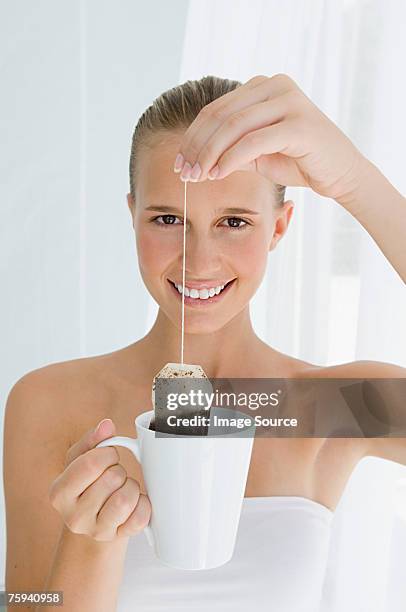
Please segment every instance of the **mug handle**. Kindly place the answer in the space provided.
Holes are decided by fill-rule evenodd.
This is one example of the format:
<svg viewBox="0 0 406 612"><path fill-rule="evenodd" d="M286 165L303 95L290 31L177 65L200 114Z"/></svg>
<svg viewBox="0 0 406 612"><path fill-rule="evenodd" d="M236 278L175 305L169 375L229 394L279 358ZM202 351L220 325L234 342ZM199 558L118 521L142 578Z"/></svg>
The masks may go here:
<svg viewBox="0 0 406 612"><path fill-rule="evenodd" d="M127 448L132 452L139 463L141 464L141 457L139 441L138 439L124 436L113 436L115 437L108 438L97 444L95 448L101 447L118 445ZM147 540L150 546L154 547L154 542L153 533L150 525L146 525L144 529Z"/></svg>
<svg viewBox="0 0 406 612"><path fill-rule="evenodd" d="M140 449L139 443L138 439L124 436L113 436L115 437L108 438L97 444L95 448L99 447L112 446L116 445L128 448L134 455L139 463L141 464Z"/></svg>

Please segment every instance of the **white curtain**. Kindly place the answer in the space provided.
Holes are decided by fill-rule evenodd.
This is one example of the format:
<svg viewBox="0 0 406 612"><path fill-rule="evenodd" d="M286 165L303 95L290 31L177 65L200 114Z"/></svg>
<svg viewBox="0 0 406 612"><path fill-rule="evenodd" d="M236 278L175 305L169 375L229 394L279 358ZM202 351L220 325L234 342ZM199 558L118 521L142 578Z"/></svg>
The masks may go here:
<svg viewBox="0 0 406 612"><path fill-rule="evenodd" d="M317 105L350 136L363 153L378 165L399 190L406 195L406 175L404 171L406 84L404 75L406 6L401 0L328 1L323 0L190 0L179 83L211 74L245 81L256 74L288 73ZM266 277L252 303L252 316L257 332L274 347L294 356L322 365L330 365L361 359L384 361L406 366L406 287L371 238L355 219L335 202L300 188L287 189L287 197L294 200L296 207L288 233L270 256ZM405 474L406 467L383 459L368 457L362 460L352 474L336 512L324 598L325 610L379 612L406 609L406 596L399 604L405 574L392 568L406 564L406 522L404 514L395 511L399 506L397 481ZM157 307L150 301L150 321Z"/></svg>

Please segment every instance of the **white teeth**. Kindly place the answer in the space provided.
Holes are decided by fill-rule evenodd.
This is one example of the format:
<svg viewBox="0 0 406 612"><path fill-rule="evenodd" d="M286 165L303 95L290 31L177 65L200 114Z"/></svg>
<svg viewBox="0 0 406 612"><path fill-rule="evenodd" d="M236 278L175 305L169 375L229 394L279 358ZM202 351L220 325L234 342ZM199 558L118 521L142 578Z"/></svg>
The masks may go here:
<svg viewBox="0 0 406 612"><path fill-rule="evenodd" d="M185 287L185 296L190 297L194 299L207 299L214 296L219 294L223 290L225 285L215 287L198 289ZM180 294L182 294L182 285L180 284L175 286Z"/></svg>

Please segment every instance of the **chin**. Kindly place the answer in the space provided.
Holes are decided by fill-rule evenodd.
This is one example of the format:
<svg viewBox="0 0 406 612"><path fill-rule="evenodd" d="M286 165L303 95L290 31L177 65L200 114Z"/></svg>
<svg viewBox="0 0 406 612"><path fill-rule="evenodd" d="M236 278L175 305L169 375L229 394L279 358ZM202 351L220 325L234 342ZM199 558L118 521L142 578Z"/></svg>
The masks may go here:
<svg viewBox="0 0 406 612"><path fill-rule="evenodd" d="M185 311L184 331L185 335L203 335L212 334L222 329L232 319L228 319L216 322L213 318L202 314L199 316L187 316ZM174 326L178 329L181 335L181 312L177 315L169 317Z"/></svg>

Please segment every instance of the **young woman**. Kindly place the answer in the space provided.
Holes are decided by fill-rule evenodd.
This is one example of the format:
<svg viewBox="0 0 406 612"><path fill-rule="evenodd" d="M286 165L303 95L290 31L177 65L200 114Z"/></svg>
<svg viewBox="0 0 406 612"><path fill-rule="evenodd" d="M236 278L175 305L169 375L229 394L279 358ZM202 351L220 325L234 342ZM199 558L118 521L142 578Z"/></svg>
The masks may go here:
<svg viewBox="0 0 406 612"><path fill-rule="evenodd" d="M8 398L5 423L5 484L7 515L7 591L62 590L65 611L160 610L316 610L321 595L331 518L352 470L365 455L375 455L406 464L406 444L404 438L255 438L234 559L224 566L203 572L176 571L157 562L142 532L152 513L140 467L128 450L117 447L94 448L99 442L117 433L132 436L134 418L151 407L151 380L166 362L179 362L181 296L176 286L182 283L182 257L184 180L188 180L188 201L185 312L185 362L201 365L209 377L320 378L406 377L406 369L393 364L365 361L324 368L281 353L257 338L250 321L249 304L264 275L268 254L287 231L294 204L284 200L285 185L303 185L342 204L367 230L405 282L406 278L406 201L371 162L358 151L348 138L316 107L287 75L279 74L272 77L258 76L245 83L212 77L187 82L162 94L142 115L133 134L128 202L133 221L140 269L145 285L159 306L157 318L147 336L111 354L54 364L28 373L15 384Z"/></svg>

